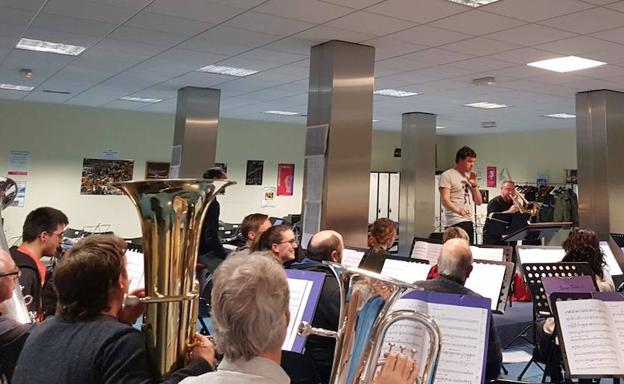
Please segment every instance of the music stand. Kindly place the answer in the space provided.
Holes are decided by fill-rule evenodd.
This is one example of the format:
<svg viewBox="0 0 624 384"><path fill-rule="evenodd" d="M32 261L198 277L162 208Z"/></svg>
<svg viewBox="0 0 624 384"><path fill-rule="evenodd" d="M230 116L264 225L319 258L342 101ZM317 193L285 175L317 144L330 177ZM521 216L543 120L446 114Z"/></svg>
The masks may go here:
<svg viewBox="0 0 624 384"><path fill-rule="evenodd" d="M593 375L589 376L583 375L572 375L569 366L565 346L565 341L562 334L560 322L556 304L559 301L577 300L586 299L592 299L593 297L592 293L571 293L555 292L550 295L550 299L553 304L553 314L555 319L557 336L559 341L564 369L564 373L566 381L567 382L574 378L578 378L579 382L583 382L583 379L612 378L614 384L619 384L620 380L619 381L620 376L608 375Z"/></svg>
<svg viewBox="0 0 624 384"><path fill-rule="evenodd" d="M479 264L500 265L505 267L505 271L499 288L499 292L498 296L496 300L496 308L491 310L493 313L504 314L506 309L507 297L514 269L513 263L508 261L502 262L487 260L475 260L473 264ZM465 286L469 289L471 287Z"/></svg>
<svg viewBox="0 0 624 384"><path fill-rule="evenodd" d="M563 229L570 229L572 225L572 222L546 222L544 223L530 223L523 227L514 230L507 235L502 237L502 241L508 242L524 240L531 235L537 234L537 239L540 239L548 235L553 234Z"/></svg>
<svg viewBox="0 0 624 384"><path fill-rule="evenodd" d="M548 300L542 281L542 277L561 277L584 276L586 275L594 277L594 273L589 263L528 263L522 265L524 279L532 295L533 311L533 321L528 325L509 343L505 346L504 350L516 342L516 340L522 339L534 345L536 344L536 328L538 321L546 318L552 316L552 312ZM517 378L521 380L524 374L535 360L533 356ZM533 327L533 342L527 339L527 332ZM544 369L538 365L542 370Z"/></svg>

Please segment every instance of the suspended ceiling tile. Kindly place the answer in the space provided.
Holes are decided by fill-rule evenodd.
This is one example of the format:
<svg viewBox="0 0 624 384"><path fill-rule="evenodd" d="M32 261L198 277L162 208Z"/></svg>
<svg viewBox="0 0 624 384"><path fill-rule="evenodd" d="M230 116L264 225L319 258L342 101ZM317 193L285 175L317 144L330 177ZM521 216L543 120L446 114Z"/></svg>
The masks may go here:
<svg viewBox="0 0 624 384"><path fill-rule="evenodd" d="M524 20L531 22L535 22L583 10L592 7L592 5L582 1L574 0L523 0L521 1L500 1L487 6L484 11L497 14Z"/></svg>
<svg viewBox="0 0 624 384"><path fill-rule="evenodd" d="M624 14L620 12L598 7L583 11L543 21L540 24L575 33L586 34L624 26Z"/></svg>
<svg viewBox="0 0 624 384"><path fill-rule="evenodd" d="M490 34L486 37L493 39L520 45L529 46L567 38L574 36L574 34L567 32L547 27L533 24L517 27L511 29Z"/></svg>
<svg viewBox="0 0 624 384"><path fill-rule="evenodd" d="M470 38L473 36L466 34L457 32L430 26L428 25L422 25L390 35L389 37L410 43L424 45L434 47Z"/></svg>
<svg viewBox="0 0 624 384"><path fill-rule="evenodd" d="M224 26L217 27L181 43L178 48L202 51L206 51L224 55L235 55L257 47L263 46L279 39L279 36L237 28Z"/></svg>
<svg viewBox="0 0 624 384"><path fill-rule="evenodd" d="M447 50L463 53L465 54L482 56L485 55L490 55L495 53L507 51L520 48L520 46L515 44L498 41L479 37L448 44L441 47Z"/></svg>
<svg viewBox="0 0 624 384"><path fill-rule="evenodd" d="M127 41L160 47L162 49L176 45L187 39L185 36L139 28L122 26L116 29L114 32L110 34L108 38L123 41Z"/></svg>
<svg viewBox="0 0 624 384"><path fill-rule="evenodd" d="M290 35L304 30L314 26L314 24L298 20L275 16L273 15L250 11L239 16L227 22L225 25L255 31L277 35Z"/></svg>
<svg viewBox="0 0 624 384"><path fill-rule="evenodd" d="M508 17L492 14L477 10L471 10L471 11L452 16L430 23L430 25L439 27L459 32L475 35L481 35L498 31L526 24L526 22Z"/></svg>
<svg viewBox="0 0 624 384"><path fill-rule="evenodd" d="M381 60L392 57L414 52L421 51L428 48L427 46L423 45L414 44L395 39L388 37L381 37L366 41L363 43L375 47L375 56L376 60Z"/></svg>
<svg viewBox="0 0 624 384"><path fill-rule="evenodd" d="M468 11L467 7L444 0L429 0L425 8L421 1L405 0L389 0L365 9L367 12L378 13L386 16L399 18L420 23L426 23L447 17L456 14Z"/></svg>
<svg viewBox="0 0 624 384"><path fill-rule="evenodd" d="M362 9L373 5L379 3L381 3L385 0L320 0L323 2L341 6L346 7L357 9Z"/></svg>
<svg viewBox="0 0 624 384"><path fill-rule="evenodd" d="M353 9L323 2L306 0L271 0L255 8L254 11L269 14L286 18L295 19L312 23L324 23L331 20L345 15L353 11Z"/></svg>
<svg viewBox="0 0 624 384"><path fill-rule="evenodd" d="M216 3L209 2L202 0L157 0L145 9L148 12L155 13L182 18L202 21L212 23L221 23L235 16L244 12L245 10L239 8Z"/></svg>
<svg viewBox="0 0 624 384"><path fill-rule="evenodd" d="M41 28L45 30L48 30L64 32L68 34L74 34L98 37L100 38L105 36L116 28L116 24L92 20L83 19L47 13L43 13L38 15L32 24L30 28Z"/></svg>
<svg viewBox="0 0 624 384"><path fill-rule="evenodd" d="M324 25L318 26L297 34L294 37L301 39L308 40L317 43L321 43L332 40L339 40L358 43L368 40L374 37L373 35L331 27Z"/></svg>
<svg viewBox="0 0 624 384"><path fill-rule="evenodd" d="M385 16L362 11L360 11L342 17L326 24L337 28L345 29L377 36L382 36L416 26L416 23L404 21L400 19Z"/></svg>
<svg viewBox="0 0 624 384"><path fill-rule="evenodd" d="M98 21L115 24L119 24L123 22L133 15L136 11L135 9L125 8L106 4L102 2L96 2L80 0L51 0L46 5L44 9L45 13L55 14L64 16Z"/></svg>
<svg viewBox="0 0 624 384"><path fill-rule="evenodd" d="M144 11L140 13L124 24L126 26L140 28L148 30L164 32L176 35L187 36L191 36L203 32L217 24L210 22L178 17Z"/></svg>

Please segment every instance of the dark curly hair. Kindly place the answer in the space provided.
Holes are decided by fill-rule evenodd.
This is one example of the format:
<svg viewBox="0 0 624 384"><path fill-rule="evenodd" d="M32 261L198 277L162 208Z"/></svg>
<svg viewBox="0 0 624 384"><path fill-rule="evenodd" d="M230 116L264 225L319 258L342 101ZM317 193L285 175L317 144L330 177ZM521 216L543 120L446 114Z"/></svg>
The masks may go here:
<svg viewBox="0 0 624 384"><path fill-rule="evenodd" d="M570 233L568 238L562 244L566 254L562 261L565 262L585 262L589 263L594 273L602 279L604 276L603 269L606 265L603 253L599 245L599 240L595 232L591 229L578 227L573 229Z"/></svg>

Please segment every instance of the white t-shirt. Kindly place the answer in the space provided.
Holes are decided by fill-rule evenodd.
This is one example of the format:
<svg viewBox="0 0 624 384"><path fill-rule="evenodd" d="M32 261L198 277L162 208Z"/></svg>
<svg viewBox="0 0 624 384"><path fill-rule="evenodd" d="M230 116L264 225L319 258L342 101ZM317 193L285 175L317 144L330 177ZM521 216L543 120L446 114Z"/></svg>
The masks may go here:
<svg viewBox="0 0 624 384"><path fill-rule="evenodd" d="M451 226L463 222L472 221L474 204L471 191L470 190L470 185L466 177L454 168L450 168L441 174L439 186L441 188L448 188L450 192L450 200L457 208L467 208L470 212L470 216L462 216L445 208L445 214L446 226Z"/></svg>

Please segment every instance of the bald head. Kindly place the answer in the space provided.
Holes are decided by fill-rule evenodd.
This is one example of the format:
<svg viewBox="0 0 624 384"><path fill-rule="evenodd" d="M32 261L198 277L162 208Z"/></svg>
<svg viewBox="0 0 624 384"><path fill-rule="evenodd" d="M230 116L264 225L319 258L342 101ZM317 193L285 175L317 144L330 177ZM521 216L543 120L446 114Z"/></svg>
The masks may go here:
<svg viewBox="0 0 624 384"><path fill-rule="evenodd" d="M440 274L448 276L464 284L472 270L472 262L473 260L470 247L468 241L457 238L448 240L447 242L443 244L438 262L438 269Z"/></svg>
<svg viewBox="0 0 624 384"><path fill-rule="evenodd" d="M12 295L16 285L16 276L2 276L0 279L0 303L12 297ZM0 273L4 274L9 273L14 273L17 269L16 265L11 257L7 252L0 250Z"/></svg>
<svg viewBox="0 0 624 384"><path fill-rule="evenodd" d="M8 273L13 271L17 268L12 258L6 251L0 250L0 273Z"/></svg>
<svg viewBox="0 0 624 384"><path fill-rule="evenodd" d="M342 262L342 254L344 247L343 238L338 232L331 230L324 230L314 234L308 245L307 252L307 257L317 261L330 261L338 263Z"/></svg>

